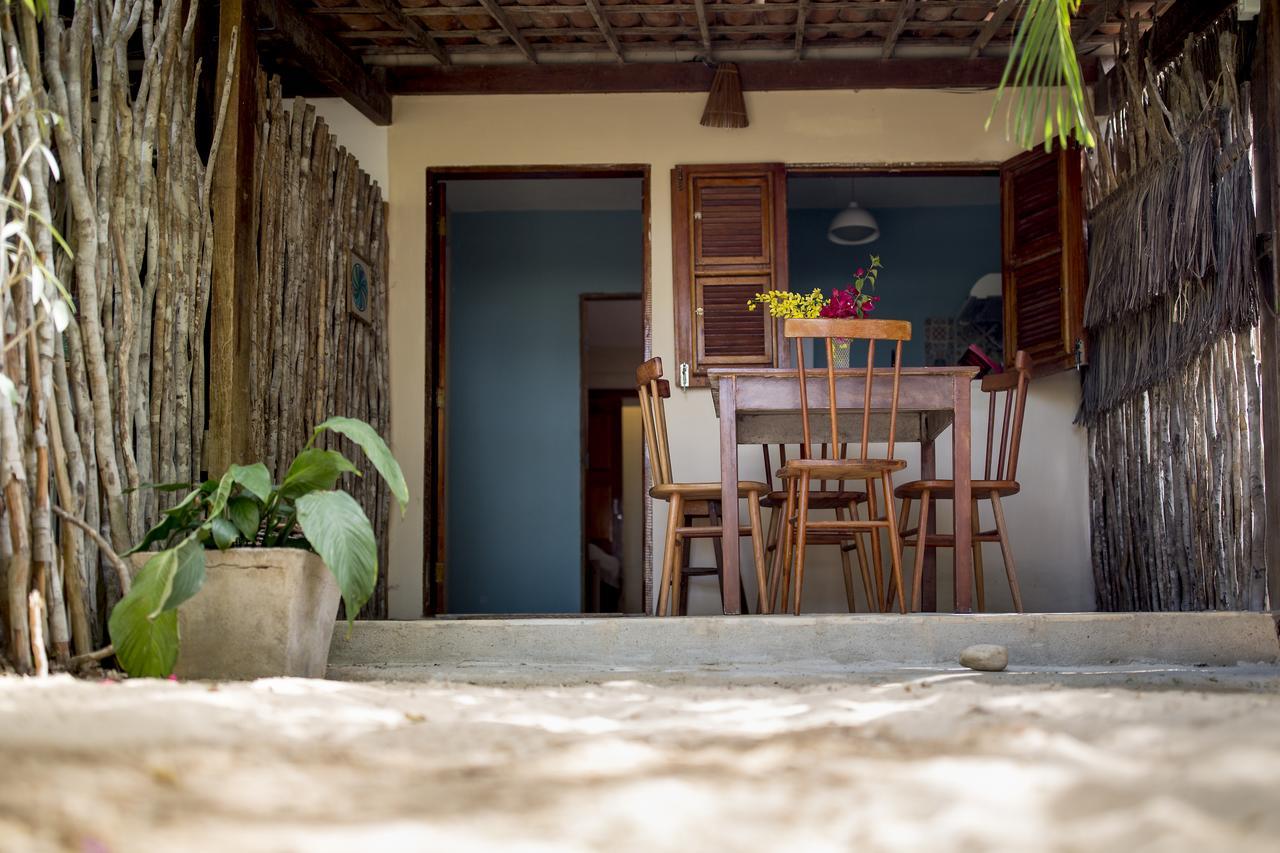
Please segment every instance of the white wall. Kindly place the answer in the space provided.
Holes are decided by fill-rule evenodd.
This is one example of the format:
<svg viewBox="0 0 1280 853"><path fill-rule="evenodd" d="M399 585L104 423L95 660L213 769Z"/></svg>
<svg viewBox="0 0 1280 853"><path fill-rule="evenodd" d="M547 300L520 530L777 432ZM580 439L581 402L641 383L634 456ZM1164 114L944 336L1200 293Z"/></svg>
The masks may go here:
<svg viewBox="0 0 1280 853"><path fill-rule="evenodd" d="M992 94L930 91L828 91L747 93L751 127L740 130L707 129L697 124L706 96L677 94L397 97L388 138L388 184L390 207L392 444L408 479L414 503L405 519L392 517L390 607L393 618L420 616L422 574L425 334L425 176L427 167L623 163L647 163L652 167L651 200L652 337L654 353L674 366L670 188L670 170L678 163L776 162L805 163L999 162L1018 153L997 130L985 130ZM1050 611L1090 609L1093 605L1087 518L1087 473L1083 433L1071 425L1078 391L1073 376L1067 375L1036 381L1030 399L1021 473L1026 492L1006 503L1027 607ZM675 473L683 480L717 480L717 426L707 390L676 392L668 407ZM814 609L836 609L842 600L837 562L828 555L812 563L806 604ZM991 606L1000 606L1004 593L995 552L989 549ZM759 448L742 448L743 477L760 476ZM707 588L695 592L694 607L709 610L717 606ZM665 504L655 505L654 531L665 525ZM949 456L939 452L939 472L949 471ZM655 535L654 560L661 560L662 538Z"/></svg>
<svg viewBox="0 0 1280 853"><path fill-rule="evenodd" d="M324 119L331 133L336 136L339 144L347 149L357 160L361 166L383 190L385 198L389 187L388 142L388 127L378 126L341 98L320 98L309 101L315 107L317 115Z"/></svg>

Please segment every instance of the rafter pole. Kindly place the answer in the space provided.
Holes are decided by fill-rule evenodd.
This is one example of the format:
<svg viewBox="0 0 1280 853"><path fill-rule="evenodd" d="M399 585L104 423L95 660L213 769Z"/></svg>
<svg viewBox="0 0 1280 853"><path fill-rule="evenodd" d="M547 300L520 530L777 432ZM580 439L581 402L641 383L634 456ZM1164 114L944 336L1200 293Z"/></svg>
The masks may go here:
<svg viewBox="0 0 1280 853"><path fill-rule="evenodd" d="M1021 0L1002 0L999 6L993 10L991 17L986 23L971 47L969 53L969 58L973 59L979 56L1014 10L1019 4Z"/></svg>
<svg viewBox="0 0 1280 853"><path fill-rule="evenodd" d="M521 52L529 62L537 63L535 52L516 26L512 23L505 11L496 0L480 0L481 4L488 14L494 20Z"/></svg>
<svg viewBox="0 0 1280 853"><path fill-rule="evenodd" d="M1099 3L1085 20L1081 21L1073 35L1074 42L1078 45L1082 43L1096 32L1105 22L1115 5L1115 0L1105 0L1105 2Z"/></svg>
<svg viewBox="0 0 1280 853"><path fill-rule="evenodd" d="M450 58L443 47L419 21L407 15L403 9L393 0L358 0L360 6L376 14L384 21L404 31L416 44L425 49L442 65L452 64Z"/></svg>
<svg viewBox="0 0 1280 853"><path fill-rule="evenodd" d="M898 6L897 13L892 26L885 40L882 51L882 58L886 60L892 58L898 40L905 28L907 22L914 11L916 0L901 0Z"/></svg>
<svg viewBox="0 0 1280 853"><path fill-rule="evenodd" d="M625 62L625 58L620 44L607 18L601 10L598 0L586 0L588 8L599 30L619 62Z"/></svg>
<svg viewBox="0 0 1280 853"><path fill-rule="evenodd" d="M795 59L798 60L802 59L803 51L803 44L805 32L809 0L798 0L795 39Z"/></svg>
<svg viewBox="0 0 1280 853"><path fill-rule="evenodd" d="M706 53L706 60L710 61L712 59L711 52L711 44L705 0L695 0L695 4L696 16L699 28L700 36L703 48Z"/></svg>

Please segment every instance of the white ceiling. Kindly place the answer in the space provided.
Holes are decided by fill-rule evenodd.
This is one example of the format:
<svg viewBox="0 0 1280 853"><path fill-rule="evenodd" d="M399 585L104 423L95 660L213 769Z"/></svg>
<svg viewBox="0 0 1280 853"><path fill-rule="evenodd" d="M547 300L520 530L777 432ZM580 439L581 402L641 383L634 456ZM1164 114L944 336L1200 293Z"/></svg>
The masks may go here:
<svg viewBox="0 0 1280 853"><path fill-rule="evenodd" d="M587 301L586 340L587 347L626 348L639 352L643 352L643 317L641 309L641 301L638 297L633 299L593 299Z"/></svg>
<svg viewBox="0 0 1280 853"><path fill-rule="evenodd" d="M545 178L532 179L457 180L447 182L446 201L450 212L482 212L543 210L568 211L641 210L641 181L637 178L593 178L581 179Z"/></svg>
<svg viewBox="0 0 1280 853"><path fill-rule="evenodd" d="M833 210L846 207L852 198L865 208L947 207L998 204L1000 199L999 177L993 176L873 176L852 178L846 177L792 177L788 179L788 207L794 209L816 209Z"/></svg>

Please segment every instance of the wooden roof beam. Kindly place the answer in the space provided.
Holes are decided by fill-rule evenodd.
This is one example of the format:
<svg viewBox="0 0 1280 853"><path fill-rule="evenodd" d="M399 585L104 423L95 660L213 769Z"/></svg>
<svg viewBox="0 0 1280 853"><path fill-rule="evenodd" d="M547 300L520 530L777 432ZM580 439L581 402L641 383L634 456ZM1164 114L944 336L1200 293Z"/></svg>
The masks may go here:
<svg viewBox="0 0 1280 853"><path fill-rule="evenodd" d="M1091 36L1105 23L1115 4L1115 0L1105 0L1097 5L1086 19L1080 22L1073 34L1073 40L1078 46Z"/></svg>
<svg viewBox="0 0 1280 853"><path fill-rule="evenodd" d="M794 51L796 60L802 59L803 49L803 43L805 32L809 0L798 0Z"/></svg>
<svg viewBox="0 0 1280 853"><path fill-rule="evenodd" d="M882 58L886 60L892 58L897 42L914 10L916 0L900 0L895 18L883 45L882 52Z"/></svg>
<svg viewBox="0 0 1280 853"><path fill-rule="evenodd" d="M404 31L414 43L425 49L442 65L450 65L451 61L445 49L420 22L408 16L395 0L357 0L362 7L374 13L382 20Z"/></svg>
<svg viewBox="0 0 1280 853"><path fill-rule="evenodd" d="M598 0L585 0L588 8L601 34L619 62L625 62L625 58L620 44L607 18L603 13L599 4Z"/></svg>
<svg viewBox="0 0 1280 853"><path fill-rule="evenodd" d="M1021 0L1003 0L994 10L971 47L969 53L969 58L973 59L979 56L1011 14L1019 4Z"/></svg>
<svg viewBox="0 0 1280 853"><path fill-rule="evenodd" d="M257 0L258 19L268 34L274 34L290 45L292 58L306 69L321 84L344 99L377 125L385 126L392 123L392 100L386 89L363 64L353 58L317 28L287 0Z"/></svg>
<svg viewBox="0 0 1280 853"><path fill-rule="evenodd" d="M498 25L526 58L529 62L537 63L536 55L533 49L496 0L480 0L481 5L489 15Z"/></svg>
<svg viewBox="0 0 1280 853"><path fill-rule="evenodd" d="M695 9L702 45L707 54L705 58L707 61L711 61L711 44L705 0L695 0Z"/></svg>

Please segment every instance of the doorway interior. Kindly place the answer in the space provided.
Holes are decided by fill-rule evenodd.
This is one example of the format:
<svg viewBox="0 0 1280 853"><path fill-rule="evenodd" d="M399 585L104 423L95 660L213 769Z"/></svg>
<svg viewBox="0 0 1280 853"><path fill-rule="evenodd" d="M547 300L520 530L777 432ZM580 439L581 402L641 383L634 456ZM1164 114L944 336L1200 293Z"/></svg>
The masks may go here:
<svg viewBox="0 0 1280 853"><path fill-rule="evenodd" d="M621 582L628 575L643 576L650 523L639 524L641 565L614 573L593 571L585 525L625 513L623 491L588 495L586 448L591 401L585 371L604 358L597 346L589 358L585 328L589 303L617 303L640 326L628 335L631 382L623 385L616 374L601 391L633 391L634 369L649 354L648 168L641 166L434 169L428 171L428 315L427 424L424 587L424 615L481 616L622 612L630 605ZM635 519L612 536L594 535L597 549L622 562L624 531L633 556ZM616 406L619 445L626 407L619 396Z"/></svg>

